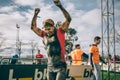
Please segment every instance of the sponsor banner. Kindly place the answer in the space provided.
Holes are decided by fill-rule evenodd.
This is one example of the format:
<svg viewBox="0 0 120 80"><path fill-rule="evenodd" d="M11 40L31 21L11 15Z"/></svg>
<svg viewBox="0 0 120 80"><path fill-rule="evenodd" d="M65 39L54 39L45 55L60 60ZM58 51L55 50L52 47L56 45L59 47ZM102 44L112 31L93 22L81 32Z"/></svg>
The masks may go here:
<svg viewBox="0 0 120 80"><path fill-rule="evenodd" d="M47 69L46 71L46 65L0 65L0 80L45 80L46 78Z"/></svg>
<svg viewBox="0 0 120 80"><path fill-rule="evenodd" d="M71 65L67 67L68 71L69 74L67 75L75 79L76 80L92 80L91 77L92 79L92 75L93 75L91 66L87 65Z"/></svg>
<svg viewBox="0 0 120 80"><path fill-rule="evenodd" d="M47 75L47 66L45 65L0 65L0 80L48 80L46 79ZM91 80L92 72L91 67L87 65L77 66L78 65L73 66L75 65L71 65L67 67L67 73L66 71L67 75L67 79L65 80L70 80L70 78L74 78L76 80Z"/></svg>

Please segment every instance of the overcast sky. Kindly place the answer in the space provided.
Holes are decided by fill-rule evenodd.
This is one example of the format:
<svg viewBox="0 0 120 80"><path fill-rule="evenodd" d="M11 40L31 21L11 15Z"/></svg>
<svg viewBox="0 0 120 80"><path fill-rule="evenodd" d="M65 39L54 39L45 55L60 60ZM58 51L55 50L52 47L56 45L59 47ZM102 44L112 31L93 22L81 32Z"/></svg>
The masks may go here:
<svg viewBox="0 0 120 80"><path fill-rule="evenodd" d="M23 41L32 41L41 42L38 44L42 46L42 43L41 38L38 37L30 28L32 18L34 13L34 9L36 8L40 8L41 10L38 17L37 24L39 28L42 28L42 23L44 19L49 18L53 19L55 22L56 23L58 21L64 21L64 17L62 13L59 8L54 5L53 0L0 0L0 31L7 40L14 41L16 40L16 32L17 34L16 24L18 24L20 28L20 40ZM86 47L90 47L88 45L92 43L93 37L97 35L100 36L101 36L101 11L100 7L101 3L99 2L102 0L61 0L61 3L70 14L72 18L72 23L71 21L70 27L74 28L78 31L77 35L79 39L76 43L80 43L83 49L85 50L89 49ZM120 16L120 0L115 0L115 17L116 23L115 23L117 30L120 30L120 20L119 22ZM44 47L39 47L42 48Z"/></svg>

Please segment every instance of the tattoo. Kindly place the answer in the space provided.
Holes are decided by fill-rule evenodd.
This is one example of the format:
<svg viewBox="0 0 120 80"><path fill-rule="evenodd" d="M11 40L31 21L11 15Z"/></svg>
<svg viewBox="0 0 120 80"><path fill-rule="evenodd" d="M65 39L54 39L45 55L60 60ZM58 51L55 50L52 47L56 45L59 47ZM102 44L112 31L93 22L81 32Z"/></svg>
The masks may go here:
<svg viewBox="0 0 120 80"><path fill-rule="evenodd" d="M32 29L33 29L32 25L31 28Z"/></svg>
<svg viewBox="0 0 120 80"><path fill-rule="evenodd" d="M32 30L34 26L35 27L36 22L35 24L36 19L36 15L35 14L32 20L31 28Z"/></svg>
<svg viewBox="0 0 120 80"><path fill-rule="evenodd" d="M34 26L32 22L31 27L32 30Z"/></svg>
<svg viewBox="0 0 120 80"><path fill-rule="evenodd" d="M38 32L42 30L38 28Z"/></svg>

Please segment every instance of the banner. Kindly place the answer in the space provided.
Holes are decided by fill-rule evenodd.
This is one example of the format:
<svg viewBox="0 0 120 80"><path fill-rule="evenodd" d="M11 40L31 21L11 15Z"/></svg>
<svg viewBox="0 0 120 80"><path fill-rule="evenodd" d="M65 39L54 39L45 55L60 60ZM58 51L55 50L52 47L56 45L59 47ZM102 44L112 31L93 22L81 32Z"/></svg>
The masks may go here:
<svg viewBox="0 0 120 80"><path fill-rule="evenodd" d="M87 65L71 65L67 67L68 71L69 74L67 75L75 79L76 80L92 80L91 77L92 79L92 75L93 75L91 66Z"/></svg>
<svg viewBox="0 0 120 80"><path fill-rule="evenodd" d="M46 76L46 71L47 73L46 66L47 65L0 65L0 80L43 80L44 79L45 80Z"/></svg>
<svg viewBox="0 0 120 80"><path fill-rule="evenodd" d="M46 79L47 75L47 66L45 65L0 65L0 80L48 80ZM92 72L91 67L87 65L83 65L79 66L75 65L76 66L72 65L69 65L71 66L67 66L67 76L66 80L70 80L70 78L74 78L76 80L91 80Z"/></svg>

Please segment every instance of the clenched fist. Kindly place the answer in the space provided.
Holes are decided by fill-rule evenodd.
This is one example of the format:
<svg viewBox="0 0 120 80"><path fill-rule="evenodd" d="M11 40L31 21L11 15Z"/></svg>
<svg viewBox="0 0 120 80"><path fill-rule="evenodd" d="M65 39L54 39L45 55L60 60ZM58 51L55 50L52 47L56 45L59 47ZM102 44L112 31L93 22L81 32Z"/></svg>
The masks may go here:
<svg viewBox="0 0 120 80"><path fill-rule="evenodd" d="M55 5L57 6L61 6L61 4L60 0L53 0Z"/></svg>
<svg viewBox="0 0 120 80"><path fill-rule="evenodd" d="M39 15L38 14L40 11L39 7L38 9L37 7L35 10L35 15Z"/></svg>

